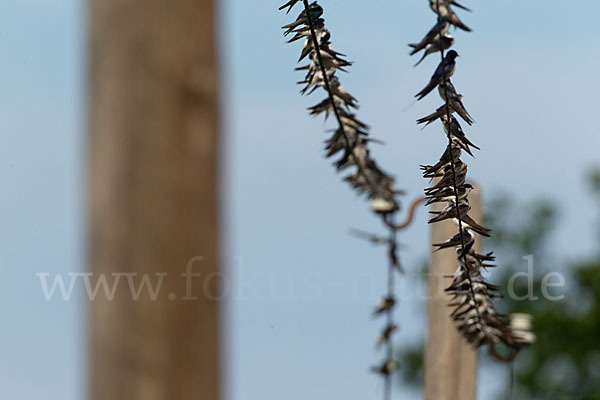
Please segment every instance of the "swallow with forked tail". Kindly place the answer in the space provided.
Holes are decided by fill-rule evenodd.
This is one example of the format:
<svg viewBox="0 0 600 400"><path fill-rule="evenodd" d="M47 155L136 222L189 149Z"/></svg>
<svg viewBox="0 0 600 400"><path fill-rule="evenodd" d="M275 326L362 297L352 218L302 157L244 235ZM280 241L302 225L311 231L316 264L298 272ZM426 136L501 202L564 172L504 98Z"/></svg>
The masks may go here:
<svg viewBox="0 0 600 400"><path fill-rule="evenodd" d="M438 85L444 81L450 78L454 73L456 64L454 59L459 55L455 50L450 50L445 56L436 69L429 82L425 88L414 96L419 100L423 98L428 94Z"/></svg>
<svg viewBox="0 0 600 400"><path fill-rule="evenodd" d="M476 232L481 235L485 236L489 236L489 232L491 232L491 229L485 227L479 224L468 215L464 215L461 219L463 226L471 228L474 232Z"/></svg>
<svg viewBox="0 0 600 400"><path fill-rule="evenodd" d="M451 6L452 5L467 11L472 11L459 3L455 1L439 0L430 0L430 7L432 11L439 15L441 19L445 20L449 22L456 27L469 32L472 30L464 24L452 9Z"/></svg>
<svg viewBox="0 0 600 400"><path fill-rule="evenodd" d="M299 26L304 24L308 24L309 20L307 16L306 10L303 10L299 15L295 21L289 24L283 26L282 29L286 29L284 36L288 35L292 32ZM315 0L309 7L309 13L310 21L314 21L323 15L323 9Z"/></svg>
<svg viewBox="0 0 600 400"><path fill-rule="evenodd" d="M463 149L470 155L473 156L470 147L480 150L480 148L470 141L466 136L456 118L453 116L450 117L450 122L448 123L447 115L443 115L441 119L443 124L444 130L447 135L449 135L453 142L459 145Z"/></svg>
<svg viewBox="0 0 600 400"><path fill-rule="evenodd" d="M436 193L441 189L448 187L459 186L464 184L466 179L467 169L467 164L463 163L459 164L455 163L456 168L454 172L451 165L444 168L444 174L440 180L435 183L432 187L426 189L425 192L426 196L430 196Z"/></svg>
<svg viewBox="0 0 600 400"><path fill-rule="evenodd" d="M425 47L425 51L421 58L414 66L415 67L417 66L430 54L449 49L454 43L454 38L449 34L442 35L438 40L436 40Z"/></svg>
<svg viewBox="0 0 600 400"><path fill-rule="evenodd" d="M441 243L437 243L432 245L438 248L434 251L437 251L448 248L463 246L466 248L471 245L474 241L474 236L469 233L468 229L463 229L462 234L460 232L455 235L449 239Z"/></svg>
<svg viewBox="0 0 600 400"><path fill-rule="evenodd" d="M439 40L440 35L445 35L449 31L450 23L446 21L439 21L426 35L419 43L409 44L409 46L413 49L410 53L410 55L413 55L420 51L424 49L429 45Z"/></svg>
<svg viewBox="0 0 600 400"><path fill-rule="evenodd" d="M429 213L436 216L430 219L429 223L433 223L442 221L448 219L458 218L459 215L461 218L469 212L471 208L470 205L466 199L464 199L459 202L458 207L457 207L454 202L449 202L447 206L441 211L429 211Z"/></svg>
<svg viewBox="0 0 600 400"><path fill-rule="evenodd" d="M467 197L470 193L473 188L472 184L465 183L465 184L458 186L455 194L454 187L447 187L432 195L430 195L425 205L429 205L435 203L452 201L456 199L456 195L458 195L459 201Z"/></svg>
<svg viewBox="0 0 600 400"><path fill-rule="evenodd" d="M452 160L458 160L461 155L461 148L457 146L447 146L439 161L435 165L431 166L423 165L420 166L421 170L426 171L424 172L431 171L435 171L442 168L445 165L451 163Z"/></svg>
<svg viewBox="0 0 600 400"><path fill-rule="evenodd" d="M470 115L465 108L462 102L462 95L458 94L454 86L449 79L439 85L438 90L441 98L452 107L452 109L456 111L467 124L472 125L473 121L472 117Z"/></svg>
<svg viewBox="0 0 600 400"><path fill-rule="evenodd" d="M452 166L450 162L441 168L436 170L431 170L423 173L423 177L432 179L436 177L443 177L452 173ZM454 163L455 173L458 174L466 173L467 165L459 159Z"/></svg>

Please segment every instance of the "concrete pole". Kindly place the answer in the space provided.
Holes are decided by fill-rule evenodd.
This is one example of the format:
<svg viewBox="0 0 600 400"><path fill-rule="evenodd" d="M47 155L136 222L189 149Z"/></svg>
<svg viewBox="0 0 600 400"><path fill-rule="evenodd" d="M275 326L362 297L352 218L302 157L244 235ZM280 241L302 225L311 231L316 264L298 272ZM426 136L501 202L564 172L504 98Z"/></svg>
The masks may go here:
<svg viewBox="0 0 600 400"><path fill-rule="evenodd" d="M91 305L90 343L91 347L90 396L93 400L218 400L220 395L219 307L219 236L218 155L219 151L218 74L215 33L215 5L213 0L90 0L90 40L89 61L90 75L90 175L89 198L90 217L89 250L93 286L103 273L110 285L121 275L114 299L110 301L101 289ZM157 293L155 300L145 286L136 301L135 294L145 273ZM203 276L190 279L191 287L182 275L188 266Z"/></svg>
<svg viewBox="0 0 600 400"><path fill-rule="evenodd" d="M425 359L425 400L475 400L477 385L478 351L473 349L457 331L454 323L449 316L451 310L448 306L451 296L443 291L452 281L446 275L453 275L458 266L455 249L445 249L432 254L431 261L429 282L428 331ZM457 226L449 220L438 223L432 224L432 243L441 243L459 232ZM472 209L469 214L477 221L482 221L481 191L479 187L475 185L475 189L470 193L469 200ZM481 248L481 238L477 237L475 248L478 252ZM434 209L441 210L445 204L437 204Z"/></svg>

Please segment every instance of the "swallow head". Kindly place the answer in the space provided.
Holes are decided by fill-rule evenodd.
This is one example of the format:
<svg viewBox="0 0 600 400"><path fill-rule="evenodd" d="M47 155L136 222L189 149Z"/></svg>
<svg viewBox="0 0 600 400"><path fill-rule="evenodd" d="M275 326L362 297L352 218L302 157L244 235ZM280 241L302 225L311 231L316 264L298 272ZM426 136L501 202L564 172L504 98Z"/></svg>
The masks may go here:
<svg viewBox="0 0 600 400"><path fill-rule="evenodd" d="M455 50L451 50L447 53L446 57L451 61L452 61L457 57L459 56L457 52Z"/></svg>

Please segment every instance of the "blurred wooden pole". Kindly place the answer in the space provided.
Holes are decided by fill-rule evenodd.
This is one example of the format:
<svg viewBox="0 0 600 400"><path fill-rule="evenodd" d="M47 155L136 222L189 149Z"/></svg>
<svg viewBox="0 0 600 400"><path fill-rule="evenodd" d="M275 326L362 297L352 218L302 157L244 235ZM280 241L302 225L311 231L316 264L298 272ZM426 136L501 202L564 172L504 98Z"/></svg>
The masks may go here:
<svg viewBox="0 0 600 400"><path fill-rule="evenodd" d="M218 400L220 396L219 317L219 279L214 274L219 271L218 144L218 73L215 31L215 0L90 0L90 151L90 260L94 281L105 273L109 282L114 282L114 273L137 273L133 280L137 288L147 273L153 286L157 287L158 275L166 273L155 302L144 288L138 301L134 301L126 278L122 276L114 301L109 301L101 291L91 305L91 341L90 396L94 400ZM186 294L186 281L181 275L194 257L204 257L193 264L194 273L203 274L193 280L193 300L181 300Z"/></svg>
<svg viewBox="0 0 600 400"><path fill-rule="evenodd" d="M451 309L447 306L451 297L443 291L452 281L444 275L453 275L458 265L455 249L446 249L432 254L429 281L428 332L425 359L425 400L476 400L478 357L478 351L472 349L457 331L454 323L449 316ZM441 243L459 232L457 226L450 221L443 221L432 225L432 243ZM481 193L479 187L474 185L475 189L471 193L469 198L472 209L469 215L478 221L482 221ZM477 250L481 249L481 241L479 237L474 245ZM441 210L444 205L437 204L435 210Z"/></svg>

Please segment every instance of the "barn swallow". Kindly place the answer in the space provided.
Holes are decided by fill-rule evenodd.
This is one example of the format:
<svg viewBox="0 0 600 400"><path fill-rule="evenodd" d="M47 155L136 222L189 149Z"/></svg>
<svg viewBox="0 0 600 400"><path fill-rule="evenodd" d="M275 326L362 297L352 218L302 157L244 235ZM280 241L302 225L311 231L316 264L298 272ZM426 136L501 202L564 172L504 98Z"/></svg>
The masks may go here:
<svg viewBox="0 0 600 400"><path fill-rule="evenodd" d="M450 123L447 123L448 120L446 115L442 115L442 120L445 133L451 137L453 143L456 143L470 155L473 156L470 147L480 150L480 148L470 141L466 136L456 118L453 116L450 117Z"/></svg>
<svg viewBox="0 0 600 400"><path fill-rule="evenodd" d="M446 17L449 22L456 27L457 27L465 31L470 32L473 30L470 28L462 22L458 16L451 10L450 9L450 13L448 17Z"/></svg>
<svg viewBox="0 0 600 400"><path fill-rule="evenodd" d="M303 25L294 29L289 33L296 33L293 37L286 42L288 43L292 43L303 38L308 38L311 33L310 27L307 25ZM323 27L325 22L323 18L319 18L314 20L313 21L313 26L317 32L324 32L328 31Z"/></svg>
<svg viewBox="0 0 600 400"><path fill-rule="evenodd" d="M330 88L332 91L335 98L340 98L347 107L358 108L358 103L357 105L358 100L349 93L345 89L341 84L337 78L338 77L332 77L335 79L330 79Z"/></svg>
<svg viewBox="0 0 600 400"><path fill-rule="evenodd" d="M457 93L455 88L449 79L439 85L438 89L440 96L444 102L448 103L452 109L456 111L467 124L472 125L473 119L466 110L461 100L463 96Z"/></svg>
<svg viewBox="0 0 600 400"><path fill-rule="evenodd" d="M282 29L286 29L286 32L284 32L284 36L288 35L292 32L299 26L304 24L308 24L309 20L307 16L306 10L303 10L299 15L295 21L289 24L283 26ZM317 19L323 15L323 9L315 0L309 7L310 20L313 21Z"/></svg>
<svg viewBox="0 0 600 400"><path fill-rule="evenodd" d="M449 31L450 23L446 21L439 21L426 35L419 43L409 44L409 46L413 49L410 53L410 55L413 55L425 48L430 44L437 42L439 39L440 35L445 35Z"/></svg>
<svg viewBox="0 0 600 400"><path fill-rule="evenodd" d="M429 169L423 172L423 177L428 179L432 179L436 177L442 177L449 172L450 167L451 169L451 165L449 162L448 164L444 164L441 168L435 169Z"/></svg>
<svg viewBox="0 0 600 400"><path fill-rule="evenodd" d="M432 171L437 170L441 168L445 165L451 163L452 159L457 161L461 155L461 148L456 146L447 146L439 161L435 165L431 166L427 166L421 165L420 168L424 171Z"/></svg>
<svg viewBox="0 0 600 400"><path fill-rule="evenodd" d="M433 90L436 86L452 76L455 70L455 58L459 55L455 50L450 50L439 64L426 87L414 96L419 100L423 98Z"/></svg>
<svg viewBox="0 0 600 400"><path fill-rule="evenodd" d="M446 248L450 248L465 245L466 248L469 243L474 242L474 236L470 234L468 230L463 229L462 234L460 232L455 235L449 239L441 243L436 243L431 246L439 247L434 251L438 251Z"/></svg>
<svg viewBox="0 0 600 400"><path fill-rule="evenodd" d="M425 195L430 196L435 194L441 189L447 187L453 187L456 181L456 187L464 184L466 179L467 169L467 165L464 163L461 164L455 163L456 169L454 174L451 167L446 167L443 177L431 187L425 190Z"/></svg>
<svg viewBox="0 0 600 400"><path fill-rule="evenodd" d="M475 221L468 215L463 215L462 217L461 215L461 220L463 227L467 227L469 228L473 231L483 236L490 237L489 232L491 232L491 229L485 227L479 224ZM458 218L454 223L458 224Z"/></svg>
<svg viewBox="0 0 600 400"><path fill-rule="evenodd" d="M474 157L470 147L471 146L476 149L480 150L480 148L472 143L469 139L465 137L463 132L463 136L458 136L454 134L453 133L452 140L451 138L453 144L457 144L460 148L464 149L467 153L473 157Z"/></svg>
<svg viewBox="0 0 600 400"><path fill-rule="evenodd" d="M428 115L417 120L417 124L419 124L426 123L423 128L424 128L435 121L443 116L447 115L447 113L452 113L456 111L451 107L447 108L445 104L435 109L437 110Z"/></svg>
<svg viewBox="0 0 600 400"><path fill-rule="evenodd" d="M349 109L352 108L358 108L357 99L347 92L344 87L340 84L338 79L335 76L330 78L330 88L333 94L333 97L336 108L343 104ZM325 118L326 120L333 111L333 107L330 98L326 98L319 103L308 108L310 115L317 115L324 112L326 113Z"/></svg>
<svg viewBox="0 0 600 400"><path fill-rule="evenodd" d="M319 47L321 50L325 50L329 45L329 41L331 37L329 30L321 30L317 35L317 42L320 44ZM301 54L297 62L301 61L313 51L314 45L312 39L309 37L305 39L305 40Z"/></svg>
<svg viewBox="0 0 600 400"><path fill-rule="evenodd" d="M471 235L467 229L463 229L462 234L460 232L453 236L449 239L444 242L440 243L436 243L431 246L437 247L434 252L455 247L460 247L460 257L471 249L475 243L475 236Z"/></svg>
<svg viewBox="0 0 600 400"><path fill-rule="evenodd" d="M432 43L426 45L425 51L421 58L414 66L415 67L419 65L428 55L440 51L449 49L454 43L454 38L450 34L446 34L441 36L438 40L436 40Z"/></svg>
<svg viewBox="0 0 600 400"><path fill-rule="evenodd" d="M435 203L452 201L456 199L456 193L458 195L459 201L467 197L470 193L473 188L472 184L465 183L465 184L458 186L455 194L454 187L448 187L441 190L433 195L429 196L425 206Z"/></svg>
<svg viewBox="0 0 600 400"><path fill-rule="evenodd" d="M429 223L433 223L443 221L443 220L457 218L459 215L461 218L469 212L471 208L467 200L463 199L464 200L459 201L458 208L453 201L448 203L448 205L441 211L429 211L429 213L436 216L429 220Z"/></svg>
<svg viewBox="0 0 600 400"><path fill-rule="evenodd" d="M436 170L431 170L423 173L423 177L431 179L437 177L443 177L447 175L451 175L452 171L452 166L450 162L441 168ZM460 174L467 171L467 165L459 159L454 164L455 173Z"/></svg>
<svg viewBox="0 0 600 400"><path fill-rule="evenodd" d="M396 324L390 324L383 330L377 342L376 348L377 347L381 347L384 343L388 342L391 336L398 328Z"/></svg>
<svg viewBox="0 0 600 400"><path fill-rule="evenodd" d="M486 282L480 274L475 275L470 273L470 276L463 272L453 282L450 287L446 288L445 291L468 292L472 290L477 294L483 294L487 295L494 291L498 290L498 286Z"/></svg>
<svg viewBox="0 0 600 400"><path fill-rule="evenodd" d="M485 264L484 261L491 261L489 260L483 260L479 257L487 258L487 255L483 255L478 253L475 251L471 251L466 254L466 260L469 265L472 265L477 267L478 268L492 268L497 266L493 264ZM492 261L496 258L492 256Z"/></svg>
<svg viewBox="0 0 600 400"><path fill-rule="evenodd" d="M437 165L432 166L428 165L421 165L420 168L423 172L422 173L424 178L429 178L433 176L439 171L444 169L448 164L449 166L449 162L439 162L435 164Z"/></svg>
<svg viewBox="0 0 600 400"><path fill-rule="evenodd" d="M491 262L495 261L496 257L493 254L493 252L490 252L486 254L477 253L473 253L472 256L476 258L482 262L487 261Z"/></svg>
<svg viewBox="0 0 600 400"><path fill-rule="evenodd" d="M443 19L448 21L453 25L470 33L471 29L467 26L466 26L454 12L450 6L451 4L455 6L464 10L471 11L469 9L454 1L440 0L430 0L430 8Z"/></svg>
<svg viewBox="0 0 600 400"><path fill-rule="evenodd" d="M395 305L396 301L394 297L385 297L375 309L373 312L373 316L378 316L392 309Z"/></svg>
<svg viewBox="0 0 600 400"><path fill-rule="evenodd" d="M397 370L398 366L399 366L397 362L393 360L390 360L383 363L383 364L379 366L373 367L371 369L373 372L378 373L387 377Z"/></svg>

